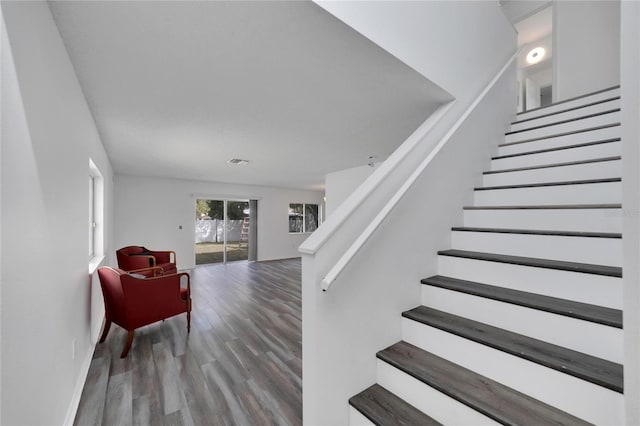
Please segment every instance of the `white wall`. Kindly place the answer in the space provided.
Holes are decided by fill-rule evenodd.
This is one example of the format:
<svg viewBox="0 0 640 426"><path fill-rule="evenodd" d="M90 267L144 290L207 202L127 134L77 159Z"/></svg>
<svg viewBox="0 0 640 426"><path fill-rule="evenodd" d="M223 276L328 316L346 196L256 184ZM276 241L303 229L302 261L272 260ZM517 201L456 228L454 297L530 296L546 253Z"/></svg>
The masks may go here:
<svg viewBox="0 0 640 426"><path fill-rule="evenodd" d="M298 247L310 234L288 234L288 213L289 203L322 203L323 193L319 192L246 185L184 180L151 178L126 175L115 175L115 249L129 245L143 245L150 249L165 250L175 250L179 269L195 267L195 198L227 199L258 199L258 261L266 260L299 257Z"/></svg>
<svg viewBox="0 0 640 426"><path fill-rule="evenodd" d="M553 86L553 102L559 101L616 85L620 83L620 1L562 1L554 0L553 5L554 81Z"/></svg>
<svg viewBox="0 0 640 426"><path fill-rule="evenodd" d="M330 173L325 176L325 191L326 203L325 212L327 217L375 170L375 163L373 167L366 165Z"/></svg>
<svg viewBox="0 0 640 426"><path fill-rule="evenodd" d="M112 204L112 171L91 115L46 2L1 2L6 29L2 34L2 139L1 176L2 236L1 281L2 369L2 424L11 425L61 424L72 420L93 350L90 327L91 313L91 286L88 271L88 198L87 181L90 156L105 177L107 206ZM110 230L113 214L106 208L106 251L111 252ZM72 342L76 340L76 358L72 360Z"/></svg>
<svg viewBox="0 0 640 426"><path fill-rule="evenodd" d="M376 381L376 352L401 339L401 312L420 305L420 279L437 273L436 251L451 248L451 226L462 225L462 206L472 203L472 186L480 184L481 172L488 167L490 155L503 134L513 106L511 102L515 96L515 64L444 147L414 185L400 201L370 239L328 290L322 293L319 282L351 242L345 241L339 231L315 255L303 254L303 423L311 425L341 425L347 423L348 399ZM352 223L346 222L342 228L349 227Z"/></svg>
<svg viewBox="0 0 640 426"><path fill-rule="evenodd" d="M636 1L624 1L621 6L621 99L623 158L623 205L624 209L623 226L624 262L623 266L624 274L624 330L625 348L624 371L624 388L626 407L626 425L640 425L640 262L640 189L640 150L639 146L640 125L638 119L640 115L640 84L638 78L640 74L640 3Z"/></svg>
<svg viewBox="0 0 640 426"><path fill-rule="evenodd" d="M318 4L447 91L458 99L473 99L507 59L515 47L515 31L501 11L497 1L440 1L400 2L392 1L342 2L319 0Z"/></svg>

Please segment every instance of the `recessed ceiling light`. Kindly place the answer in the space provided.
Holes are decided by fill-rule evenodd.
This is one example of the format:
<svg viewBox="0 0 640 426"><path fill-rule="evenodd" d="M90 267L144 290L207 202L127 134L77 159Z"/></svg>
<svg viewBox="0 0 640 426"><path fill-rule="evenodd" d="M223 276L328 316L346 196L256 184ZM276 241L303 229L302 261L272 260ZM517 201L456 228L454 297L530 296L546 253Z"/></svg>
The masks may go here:
<svg viewBox="0 0 640 426"><path fill-rule="evenodd" d="M527 54L527 55L526 59L528 64L535 64L539 62L544 58L545 54L545 49L541 47L537 47L533 49Z"/></svg>
<svg viewBox="0 0 640 426"><path fill-rule="evenodd" d="M249 160L241 159L237 158L233 158L227 161L227 162L231 164L238 165L245 165L249 163Z"/></svg>

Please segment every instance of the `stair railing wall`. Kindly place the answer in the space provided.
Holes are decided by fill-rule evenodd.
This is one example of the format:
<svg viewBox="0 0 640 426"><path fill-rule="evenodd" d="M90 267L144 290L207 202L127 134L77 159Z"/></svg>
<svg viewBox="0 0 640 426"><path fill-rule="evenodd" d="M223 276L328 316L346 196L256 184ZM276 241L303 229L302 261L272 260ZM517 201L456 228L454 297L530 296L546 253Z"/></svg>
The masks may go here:
<svg viewBox="0 0 640 426"><path fill-rule="evenodd" d="M640 115L640 84L637 77L640 72L640 4L636 2L621 2L621 99L623 159L623 174L622 178L623 190L623 251L624 255L623 272L624 287L623 324L625 348L624 369L624 386L626 417L626 424L632 425L640 424L640 265L638 261L640 257L640 173L638 166L640 162L640 149L638 137L640 130L638 119Z"/></svg>
<svg viewBox="0 0 640 426"><path fill-rule="evenodd" d="M303 420L305 424L347 424L348 398L375 381L376 361L372 354L401 339L401 312L416 305L420 299L419 280L436 272L436 250L451 246L450 227L461 224L462 206L471 203L473 186L479 184L481 175L515 111L515 53L481 93L463 112L449 104L440 109L409 138L412 146L401 155L389 157L394 166L382 164L335 212L302 246L303 376ZM328 285L335 280L335 284L327 291Z"/></svg>

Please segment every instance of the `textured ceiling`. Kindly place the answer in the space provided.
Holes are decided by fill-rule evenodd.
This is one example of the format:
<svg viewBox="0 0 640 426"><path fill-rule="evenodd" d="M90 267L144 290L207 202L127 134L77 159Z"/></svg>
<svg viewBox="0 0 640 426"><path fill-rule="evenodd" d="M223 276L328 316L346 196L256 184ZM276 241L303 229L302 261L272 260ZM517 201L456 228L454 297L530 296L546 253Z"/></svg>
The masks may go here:
<svg viewBox="0 0 640 426"><path fill-rule="evenodd" d="M384 160L448 96L434 84L311 2L239 2L119 1L109 2L57 1L49 3L116 173L302 188L322 189L325 173L366 164L370 155ZM231 158L248 159L249 165L236 166L226 163Z"/></svg>

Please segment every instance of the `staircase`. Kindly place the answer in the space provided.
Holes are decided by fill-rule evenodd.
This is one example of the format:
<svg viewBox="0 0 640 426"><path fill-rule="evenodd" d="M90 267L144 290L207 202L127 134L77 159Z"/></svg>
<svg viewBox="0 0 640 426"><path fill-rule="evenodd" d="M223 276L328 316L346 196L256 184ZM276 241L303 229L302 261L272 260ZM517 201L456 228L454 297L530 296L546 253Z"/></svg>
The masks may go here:
<svg viewBox="0 0 640 426"><path fill-rule="evenodd" d="M624 424L623 379L621 193L621 157L619 91L616 87L519 114L483 177L483 187L475 188L473 206L464 207L464 226L452 228L452 248L438 252L438 275L422 279L422 305L402 313L403 340L377 353L377 383L350 399L350 423L386 425L479 424Z"/></svg>

